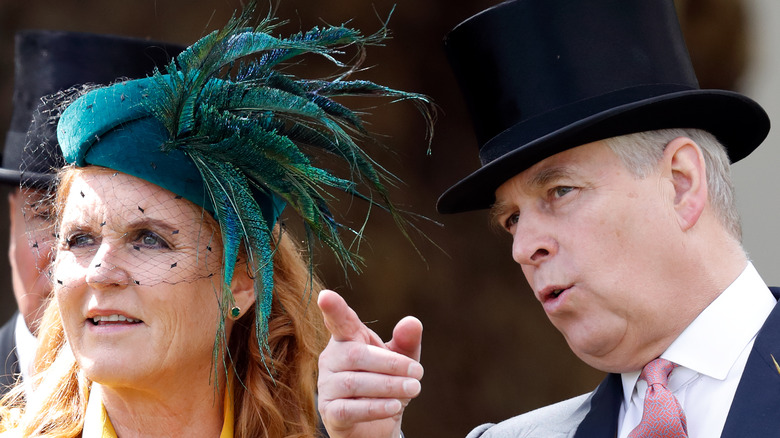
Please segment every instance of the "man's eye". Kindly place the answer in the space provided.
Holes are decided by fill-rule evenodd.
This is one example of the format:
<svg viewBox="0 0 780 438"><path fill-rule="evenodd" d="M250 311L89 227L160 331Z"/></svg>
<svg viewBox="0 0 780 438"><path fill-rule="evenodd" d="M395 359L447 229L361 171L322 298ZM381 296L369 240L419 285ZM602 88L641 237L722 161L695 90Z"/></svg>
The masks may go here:
<svg viewBox="0 0 780 438"><path fill-rule="evenodd" d="M511 230L511 228L517 224L519 220L519 213L513 213L505 220L504 225L504 226L506 230Z"/></svg>
<svg viewBox="0 0 780 438"><path fill-rule="evenodd" d="M158 249L170 249L169 244L156 233L152 231L148 230L142 230L138 235L136 241L142 246L147 248Z"/></svg>
<svg viewBox="0 0 780 438"><path fill-rule="evenodd" d="M24 214L25 218L30 219L37 219L47 221L53 221L54 217L53 206L50 202L41 201L37 201L24 208Z"/></svg>
<svg viewBox="0 0 780 438"><path fill-rule="evenodd" d="M556 187L554 188L552 193L555 198L559 198L564 196L570 192L574 190L574 188L573 187L563 186L559 186L561 187Z"/></svg>

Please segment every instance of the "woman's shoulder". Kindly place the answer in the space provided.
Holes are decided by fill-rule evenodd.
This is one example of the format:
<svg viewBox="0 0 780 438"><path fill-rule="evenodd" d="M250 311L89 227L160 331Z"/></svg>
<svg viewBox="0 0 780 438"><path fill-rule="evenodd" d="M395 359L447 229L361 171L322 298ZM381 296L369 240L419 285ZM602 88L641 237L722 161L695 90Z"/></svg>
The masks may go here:
<svg viewBox="0 0 780 438"><path fill-rule="evenodd" d="M18 408L11 408L4 406L2 408L2 415L0 415L0 438L9 438L22 437L24 436L21 431L20 423L21 415L21 410Z"/></svg>
<svg viewBox="0 0 780 438"><path fill-rule="evenodd" d="M8 430L0 432L0 438L20 438L23 436L20 430L18 429L10 429L12 430Z"/></svg>

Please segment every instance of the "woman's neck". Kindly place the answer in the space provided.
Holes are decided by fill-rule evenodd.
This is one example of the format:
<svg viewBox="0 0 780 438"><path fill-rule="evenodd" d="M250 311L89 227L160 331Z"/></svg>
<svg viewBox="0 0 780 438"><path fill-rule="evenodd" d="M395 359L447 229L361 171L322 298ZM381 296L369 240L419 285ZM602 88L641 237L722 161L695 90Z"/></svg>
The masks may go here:
<svg viewBox="0 0 780 438"><path fill-rule="evenodd" d="M224 393L226 386L223 377L218 391L211 385L186 385L178 390L166 387L164 391L154 391L123 388L114 388L93 383L91 397L96 396L100 397L110 420L119 438L148 437L163 437L178 436L215 438L220 436L224 419Z"/></svg>

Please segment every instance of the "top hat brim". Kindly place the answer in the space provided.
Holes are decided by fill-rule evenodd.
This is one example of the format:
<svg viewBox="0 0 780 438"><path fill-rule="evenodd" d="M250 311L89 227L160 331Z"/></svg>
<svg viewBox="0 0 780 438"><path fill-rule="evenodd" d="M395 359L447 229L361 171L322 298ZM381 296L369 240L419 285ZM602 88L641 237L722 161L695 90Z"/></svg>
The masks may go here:
<svg viewBox="0 0 780 438"><path fill-rule="evenodd" d="M56 171L53 170L47 173L26 171L24 173L18 168L10 168L0 167L0 184L10 186L20 187L20 184L26 187L44 189L56 178ZM21 156L21 151L17 150L20 146L25 144L26 133L12 131L8 131L6 135L6 147L8 150L8 145L14 145L15 149L12 151Z"/></svg>
<svg viewBox="0 0 780 438"><path fill-rule="evenodd" d="M134 78L145 77L153 72L155 67L162 67L168 64L173 56L181 52L185 48L178 45L122 36L46 30L25 30L17 33L15 39L13 113L8 131L0 165L0 184L46 189L55 178L56 171L64 164L56 140L53 124L48 123L48 116L52 114L50 106L61 104L57 99L41 99L45 96L83 84L106 84L123 77Z"/></svg>
<svg viewBox="0 0 780 438"><path fill-rule="evenodd" d="M44 189L56 179L56 174L52 173L48 174L44 173L31 173L27 172L23 173L21 171L10 169L0 168L0 183L10 186L20 187L20 182L25 187L36 189L37 188Z"/></svg>
<svg viewBox="0 0 780 438"><path fill-rule="evenodd" d="M762 143L769 131L770 122L766 112L754 101L738 93L722 90L706 90L694 89L670 93L617 106L591 115L553 130L521 146L516 146L522 130L516 125L507 129L484 145L483 149L501 149L505 145L510 151L490 161L443 193L437 203L437 210L441 213L455 213L490 208L495 201L495 190L506 181L546 158L574 147L617 136L646 131L671 128L696 128L711 132L725 147L732 163L745 157ZM539 117L560 118L564 108Z"/></svg>

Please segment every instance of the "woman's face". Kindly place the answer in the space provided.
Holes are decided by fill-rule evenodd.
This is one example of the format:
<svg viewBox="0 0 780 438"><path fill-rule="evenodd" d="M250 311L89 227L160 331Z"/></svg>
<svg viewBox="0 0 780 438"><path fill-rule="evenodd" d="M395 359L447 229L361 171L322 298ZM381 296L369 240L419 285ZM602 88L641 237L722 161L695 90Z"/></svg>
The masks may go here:
<svg viewBox="0 0 780 438"><path fill-rule="evenodd" d="M221 245L213 220L197 206L160 187L138 178L102 168L92 167L77 171L63 197L56 258L53 267L54 294L60 310L67 339L80 366L91 380L110 386L133 387L137 385L184 384L210 370L219 311L217 294L220 289Z"/></svg>

